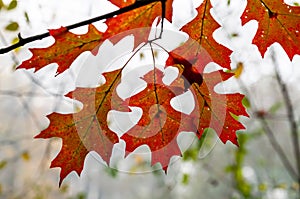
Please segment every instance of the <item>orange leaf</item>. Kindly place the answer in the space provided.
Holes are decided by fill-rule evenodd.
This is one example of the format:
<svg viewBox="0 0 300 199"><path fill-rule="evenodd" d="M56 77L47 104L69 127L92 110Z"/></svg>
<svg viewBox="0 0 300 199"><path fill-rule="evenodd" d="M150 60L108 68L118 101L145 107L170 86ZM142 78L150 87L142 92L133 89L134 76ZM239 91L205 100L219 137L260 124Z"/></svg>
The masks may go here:
<svg viewBox="0 0 300 199"><path fill-rule="evenodd" d="M89 29L87 33L83 35L79 35L68 32L63 26L59 29L55 30L49 30L50 34L54 37L55 41L56 42L49 47L45 48L37 48L29 49L32 53L32 57L28 60L24 61L18 68L26 68L24 69L34 68L38 70L51 63L58 63L58 73L61 73L68 69L72 63L82 52L87 51L91 51L99 45L99 41L103 39L102 33L97 30L93 25L89 25Z"/></svg>
<svg viewBox="0 0 300 199"><path fill-rule="evenodd" d="M156 17L160 17L162 13L161 6L161 2L155 2L153 3L142 7L125 13L117 16L113 18L109 19L105 22L108 27L107 31L105 32L105 36L107 35L111 36L126 31L126 35L134 34L135 40L135 48L141 43L147 41L150 30L148 27L152 27L151 26ZM172 6L173 0L166 0L166 19L171 21L172 17ZM114 37L113 43L116 43L125 36L121 34L119 37ZM124 4L121 5L124 6ZM126 4L127 6L127 1ZM120 5L122 4L117 4Z"/></svg>
<svg viewBox="0 0 300 199"><path fill-rule="evenodd" d="M230 69L230 58L231 50L221 45L215 41L212 35L215 30L220 26L213 18L210 13L210 10L212 7L209 0L204 0L202 4L197 8L198 14L194 19L182 28L182 32L183 31L189 34L190 38L197 41L200 45L211 57L214 62L229 69Z"/></svg>
<svg viewBox="0 0 300 199"><path fill-rule="evenodd" d="M214 72L208 73L203 73L203 82L200 86L197 84L193 84L191 89L195 98L196 98L197 104L195 109L191 114L191 118L193 118L196 123L198 120L198 137L200 138L205 128L212 128L216 132L223 143L225 143L229 140L234 144L238 145L236 133L237 129L238 130L244 129L244 127L240 122L233 118L233 115L240 116L248 116L248 115L242 103L242 99L244 98L244 95L238 93L232 94L219 94L214 91L214 87L219 83L228 79L234 75L219 70Z"/></svg>
<svg viewBox="0 0 300 199"><path fill-rule="evenodd" d="M183 90L182 86L173 84L169 86L164 85L162 81L163 73L157 69L155 69L145 75L143 79L148 83L146 88L139 93L131 97L124 102L130 106L142 107L143 114L137 125L133 127L121 137L126 143L126 153L128 154L134 151L136 148L145 144L149 146L152 156L152 165L160 162L164 170L166 170L168 166L170 158L174 155L181 155L180 149L179 149L176 138L181 130L183 122L182 121L187 115L177 111L171 107L170 100L178 94L182 94Z"/></svg>
<svg viewBox="0 0 300 199"><path fill-rule="evenodd" d="M280 43L283 47L290 59L292 59L295 54L300 54L300 41L299 36L300 30L300 7L292 7L284 3L283 0L279 0L275 1L271 0L253 0L248 2L246 9L242 16L242 22L245 23L253 19L257 20L259 24L257 33L254 38L253 43L258 46L258 48L263 55L269 46L275 42Z"/></svg>
<svg viewBox="0 0 300 199"><path fill-rule="evenodd" d="M109 19L105 23L107 24L108 28L105 33L99 32L93 25L89 25L89 31L83 35L79 35L66 31L64 27L56 30L49 30L50 34L54 37L55 43L49 47L45 48L39 48L29 49L33 54L31 58L23 62L19 67L27 69L32 68L38 70L51 63L58 63L58 73L61 73L68 69L73 61L82 53L86 51L92 51L97 49L101 43L110 38L113 37L112 42L116 43L126 36L133 34L135 37L135 48L141 43L147 41L151 26L155 18L161 16L161 2L155 2L153 3L133 10ZM171 20L172 16L172 0L168 0L166 3L166 18ZM126 4L121 3L116 4L123 6ZM117 1L113 1L115 4ZM148 27L145 29L142 27ZM133 1L128 1L127 3Z"/></svg>
<svg viewBox="0 0 300 199"><path fill-rule="evenodd" d="M171 52L169 53L169 57L166 63L167 66L172 65L180 65L179 70L181 70L181 75L184 79L185 83L185 89L187 89L194 83L196 83L200 85L202 84L203 80L202 74L206 65L212 61L212 59L205 49L200 46L198 42L192 39L190 39L187 41L182 45Z"/></svg>
<svg viewBox="0 0 300 199"><path fill-rule="evenodd" d="M240 129L244 129L243 125L232 117L232 114L239 116L240 115L249 116L242 104L243 95L237 93L235 94L220 94L215 92L215 86L233 76L234 74L222 72L222 70L209 73L203 73L205 67L210 61L210 56L197 42L190 39L183 45L169 53L169 57L166 64L175 66L179 69L181 76L185 82L185 89L190 88L196 101L195 109L193 111L190 116L190 120L192 120L197 129L197 136L200 138L205 128L210 128L214 129L224 143L228 140L237 145L237 140L235 132ZM191 131L191 129L186 129L186 131Z"/></svg>
<svg viewBox="0 0 300 199"><path fill-rule="evenodd" d="M112 103L116 106L117 102L123 102L115 94L116 81L119 80L121 74L121 70L117 70L112 72L104 74L107 83L97 88L78 88L67 96L72 95L74 99L81 101L84 105L82 110L80 112L72 114L62 114L54 113L48 116L50 122L50 126L35 137L38 138L46 138L57 137L62 138L63 141L62 148L58 155L52 162L51 167L61 167L60 180L60 184L65 177L73 170L80 174L83 168L85 158L89 151L96 151L102 158L105 162L109 163L110 158L112 151L113 145L119 141L118 136L108 128L107 121L107 115L111 108Z"/></svg>

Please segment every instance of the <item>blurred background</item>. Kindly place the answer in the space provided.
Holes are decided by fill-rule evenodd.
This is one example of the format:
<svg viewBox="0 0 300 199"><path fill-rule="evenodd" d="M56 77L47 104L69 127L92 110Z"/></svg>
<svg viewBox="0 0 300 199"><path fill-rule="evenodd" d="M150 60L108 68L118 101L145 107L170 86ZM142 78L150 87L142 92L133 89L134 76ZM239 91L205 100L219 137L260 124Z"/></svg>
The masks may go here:
<svg viewBox="0 0 300 199"><path fill-rule="evenodd" d="M49 92L62 94L72 87L64 77L55 77L55 65L50 66L36 73L31 70L14 70L20 63L31 56L28 48L49 46L55 41L51 38L33 42L0 57L0 198L7 199L30 198L36 199L51 198L81 199L141 198L145 199L180 198L192 199L196 198L265 199L299 199L299 185L297 181L297 165L294 151L295 143L295 132L299 140L300 90L298 83L300 79L300 56L296 55L291 61L278 43L274 43L262 57L256 46L251 44L259 23L253 20L242 26L240 17L245 8L247 0L233 0L221 2L212 0L213 8L210 12L221 27L214 33L215 40L232 50L231 67L236 76L215 89L222 87L228 92L239 92L245 94L244 104L250 117L237 118L245 125L246 130L237 132L240 148L228 142L224 145L216 136L212 130L207 130L204 138L199 141L190 136L192 144L184 153L183 157L173 157L166 176L161 170L136 175L136 171L150 170L149 161L138 155L120 159L115 169L107 168L97 154L92 152L86 158L84 169L80 177L73 172L64 181L62 186L58 188L59 174L60 168L49 169L51 160L56 156L61 147L61 139L41 140L32 138L48 125L46 115L58 109L55 104L58 100ZM0 48L17 42L19 33L24 37L43 33L49 29L54 29L106 13L118 9L105 0L75 1L67 0L53 1L31 0L22 1L10 0L0 0ZM178 29L193 18L196 13L195 9L202 1L188 0L175 0L173 22L169 25ZM105 31L106 25L101 21L94 24L101 31ZM87 26L71 31L77 33L86 33ZM291 5L299 5L300 1L285 1ZM293 118L289 114L292 110L287 107L287 103L292 106ZM33 95L27 96L23 94L27 91L32 91ZM282 89L284 85L287 89L288 97ZM129 172L123 172L119 168L126 168ZM182 142L189 137L185 135Z"/></svg>

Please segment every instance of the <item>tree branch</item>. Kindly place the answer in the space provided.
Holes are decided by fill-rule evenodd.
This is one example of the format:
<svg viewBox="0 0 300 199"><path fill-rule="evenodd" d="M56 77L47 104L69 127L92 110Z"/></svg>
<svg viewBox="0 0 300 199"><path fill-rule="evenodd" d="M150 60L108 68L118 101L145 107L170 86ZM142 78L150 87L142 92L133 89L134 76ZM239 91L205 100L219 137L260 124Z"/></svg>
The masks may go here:
<svg viewBox="0 0 300 199"><path fill-rule="evenodd" d="M12 53L11 56L13 63L14 61L15 66L19 65L19 62L17 57L15 53ZM8 43L5 38L3 34L2 35L2 31L0 31L0 38L3 44L4 42L4 45L8 45Z"/></svg>
<svg viewBox="0 0 300 199"><path fill-rule="evenodd" d="M276 59L274 50L272 48L271 55L272 61L275 67L275 72L276 78L282 93L284 102L287 109L287 114L289 121L292 136L292 140L297 167L297 173L298 173L297 177L297 181L300 186L300 148L298 132L298 128L297 123L293 109L292 102L286 85L283 81L279 73L279 67Z"/></svg>
<svg viewBox="0 0 300 199"><path fill-rule="evenodd" d="M161 2L162 4L162 9L164 9L164 5L166 1L167 0L146 0L148 1L142 0L137 0L136 2L131 5L125 7L115 11L93 18L64 27L68 30L74 29L83 26L99 21L104 19L113 18L114 16L122 14L127 12L147 5L156 2ZM8 53L9 52L17 48L25 45L34 41L43 39L51 35L47 32L41 34L25 38L22 38L20 32L18 35L19 40L17 43L7 47L0 49L0 54ZM164 14L163 13L162 19L164 18Z"/></svg>
<svg viewBox="0 0 300 199"><path fill-rule="evenodd" d="M299 178L296 171L295 171L290 162L287 158L284 151L276 139L272 130L268 124L264 116L260 116L260 121L264 130L265 130L267 136L273 148L276 152L280 158L280 159L284 166L287 170L291 177L295 180L296 180Z"/></svg>
<svg viewBox="0 0 300 199"><path fill-rule="evenodd" d="M258 114L258 119L261 124L262 127L265 132L270 143L272 147L278 156L283 165L284 166L291 177L292 179L297 180L299 179L299 175L297 175L297 173L294 169L292 165L284 151L275 137L274 134L267 121L265 115L262 115ZM244 90L247 94L248 97L250 93L250 92L245 85L243 81L239 80L239 84L242 90ZM258 112L258 108L257 110L255 103L251 104L253 112L256 113Z"/></svg>
<svg viewBox="0 0 300 199"><path fill-rule="evenodd" d="M166 8L166 0L161 0L162 8L162 15L161 28L160 37L159 35L160 39L162 37L163 29L163 24L165 16Z"/></svg>

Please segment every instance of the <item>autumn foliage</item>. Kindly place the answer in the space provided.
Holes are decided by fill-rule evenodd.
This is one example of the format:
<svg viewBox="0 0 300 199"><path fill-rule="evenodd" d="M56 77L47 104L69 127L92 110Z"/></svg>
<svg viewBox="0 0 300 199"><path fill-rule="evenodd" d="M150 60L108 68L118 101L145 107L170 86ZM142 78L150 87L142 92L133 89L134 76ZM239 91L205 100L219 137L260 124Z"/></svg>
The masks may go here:
<svg viewBox="0 0 300 199"><path fill-rule="evenodd" d="M53 113L48 116L50 123L49 127L42 131L36 138L47 138L58 137L62 139L62 149L52 162L51 167L61 167L60 184L71 171L75 171L80 175L83 168L86 155L91 151L97 152L105 162L109 163L113 147L121 139L126 142L126 154L131 154L137 147L147 144L151 150L152 164L160 163L166 172L171 157L175 155L182 156L176 140L181 131L193 131L200 140L205 128L212 128L217 134L223 143L230 141L238 146L236 131L244 129L243 125L237 120L237 116L248 116L242 103L243 95L238 93L230 94L221 94L216 92L214 88L218 84L231 78L234 74L228 72L230 68L230 50L215 41L212 35L219 26L210 13L212 6L209 0L205 0L197 9L198 14L193 20L184 26L181 30L189 35L189 39L185 43L168 53L169 57L166 62L166 66L174 66L179 70L179 76L169 85L165 85L162 80L164 74L160 69L154 68L140 79L147 81L147 87L136 95L124 100L119 97L115 91L121 79L123 68L102 74L106 78L106 83L96 88L78 88L67 95L83 103L82 111L72 114L65 114ZM63 73L82 52L90 51L95 55L100 44L121 32L119 36L110 41L115 44L127 35L134 35L134 48L146 43L150 44L156 41L148 41L150 31L140 31L135 29L143 27L151 27L154 20L162 15L162 3L165 2L165 20L172 21L172 0L154 2L148 5L127 12L106 20L108 28L105 32L98 31L92 24L86 34L78 35L70 32L63 27L57 30L51 30L50 34L55 40L54 44L46 48L30 49L32 57L21 64L19 68L34 68L38 70L51 63L58 63L58 73ZM267 47L276 41L283 45L290 58L299 53L300 8L290 7L278 0L248 0L248 4L241 21L245 23L252 19L258 20L259 24L258 32L255 37L253 43L257 45L262 54L266 51ZM109 111L115 109L119 111L130 112L129 106L142 107L143 113L137 124L120 137L108 127L107 116ZM187 91L191 91L195 101L194 110L189 114L183 113L173 108L170 103L171 99ZM204 71L206 65L212 61L221 66L223 70L206 73ZM121 8L135 3L134 0L125 1L111 0L112 3Z"/></svg>

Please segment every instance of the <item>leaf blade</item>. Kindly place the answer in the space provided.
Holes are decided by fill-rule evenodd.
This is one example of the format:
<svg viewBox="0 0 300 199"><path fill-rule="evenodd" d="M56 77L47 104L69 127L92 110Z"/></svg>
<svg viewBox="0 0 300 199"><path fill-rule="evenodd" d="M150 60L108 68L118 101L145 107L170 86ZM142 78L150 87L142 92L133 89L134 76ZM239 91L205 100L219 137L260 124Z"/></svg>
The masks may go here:
<svg viewBox="0 0 300 199"><path fill-rule="evenodd" d="M85 157L91 151L97 152L108 165L111 156L113 145L119 142L118 136L108 128L107 117L113 99L115 103L122 101L115 95L115 89L121 73L121 70L117 70L112 72L103 74L107 80L105 84L96 88L78 88L74 91L68 94L68 96L72 96L73 98L82 102L84 106L80 112L72 114L65 114L53 113L48 116L50 123L49 127L34 138L43 138L45 139L55 137L61 138L63 142L61 150L55 159L51 162L51 168L55 167L59 167L62 169L60 175L60 185L65 177L72 171L75 171L79 176L83 168Z"/></svg>
<svg viewBox="0 0 300 199"><path fill-rule="evenodd" d="M299 38L300 34L300 7L293 7L286 4L281 0L277 1L265 0L252 0L254 1L249 1L243 14L241 18L243 24L244 24L253 19L257 20L259 24L257 32L253 40L253 44L257 45L262 55L264 54L269 46L275 42L280 43L283 47L290 59L292 59L295 54L300 54L300 42Z"/></svg>

